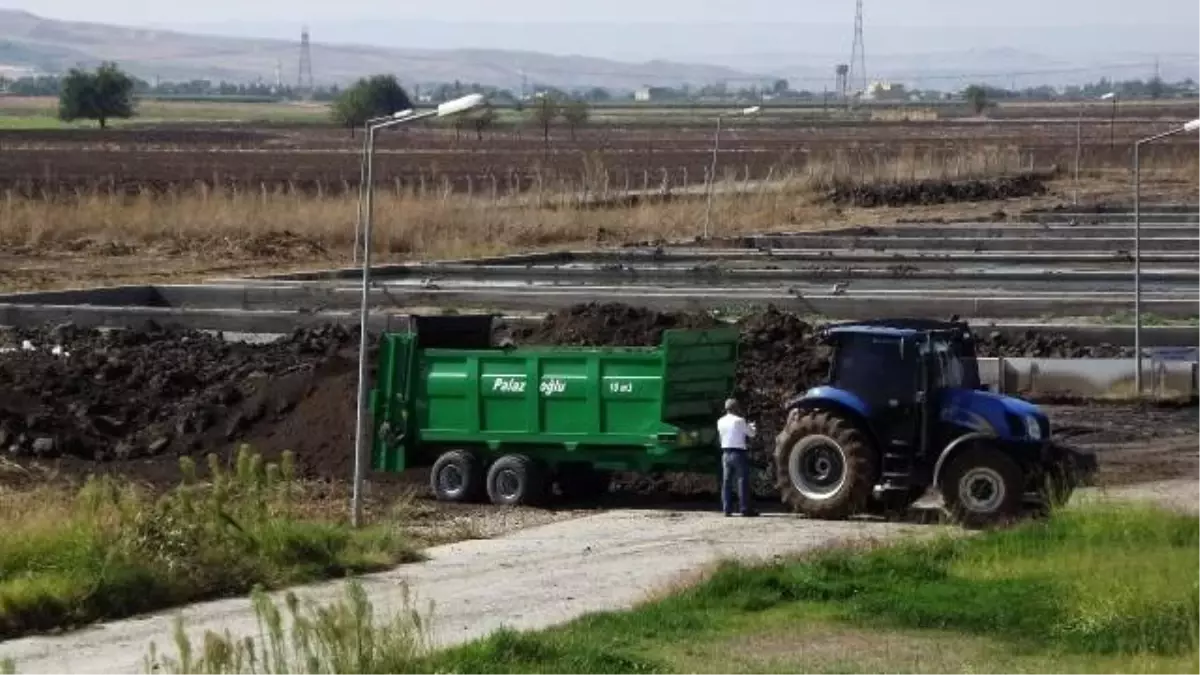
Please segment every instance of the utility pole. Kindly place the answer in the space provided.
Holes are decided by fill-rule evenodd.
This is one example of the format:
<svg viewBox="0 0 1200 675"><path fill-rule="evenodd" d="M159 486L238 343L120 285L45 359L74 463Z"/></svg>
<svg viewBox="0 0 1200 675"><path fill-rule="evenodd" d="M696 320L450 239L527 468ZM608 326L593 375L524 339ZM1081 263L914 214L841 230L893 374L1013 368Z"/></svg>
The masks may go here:
<svg viewBox="0 0 1200 675"><path fill-rule="evenodd" d="M867 75L865 63L865 52L863 18L863 0L856 0L856 12L854 28L854 38L851 57L849 65L850 69L848 80L851 87L856 87L865 95L867 88Z"/></svg>
<svg viewBox="0 0 1200 675"><path fill-rule="evenodd" d="M307 26L303 26L301 34L301 40L298 75L297 89L299 94L306 99L311 98L314 87L311 57L310 35Z"/></svg>

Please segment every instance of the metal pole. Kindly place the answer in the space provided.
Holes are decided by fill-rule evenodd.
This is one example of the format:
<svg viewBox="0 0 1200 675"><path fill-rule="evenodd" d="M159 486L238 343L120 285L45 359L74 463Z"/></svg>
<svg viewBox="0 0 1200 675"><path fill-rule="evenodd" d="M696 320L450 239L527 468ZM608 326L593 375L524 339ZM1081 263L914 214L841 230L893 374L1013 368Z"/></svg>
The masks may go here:
<svg viewBox="0 0 1200 675"><path fill-rule="evenodd" d="M1136 398L1140 399L1143 391L1141 335L1142 322L1141 311L1141 287L1140 266L1141 262L1140 249L1141 239L1140 196L1140 153L1141 141L1134 144L1134 306L1134 342L1135 386Z"/></svg>
<svg viewBox="0 0 1200 675"><path fill-rule="evenodd" d="M703 230L703 239L709 239L710 223L714 190L719 148L719 144L722 121L722 115L718 114L716 130L714 136L714 142L713 153L710 168L707 195L707 200Z"/></svg>
<svg viewBox="0 0 1200 675"><path fill-rule="evenodd" d="M1077 124L1077 131L1075 161L1074 174L1074 189L1073 202L1076 207L1079 203L1079 186L1081 158L1082 128L1082 121L1084 109L1084 103L1080 102Z"/></svg>
<svg viewBox="0 0 1200 675"><path fill-rule="evenodd" d="M363 226L365 189L367 178L367 166L368 144L371 132L370 122L364 124L363 131L363 146L360 163L360 179L358 201L358 208L352 264L359 264L359 255L361 244L361 231Z"/></svg>
<svg viewBox="0 0 1200 675"><path fill-rule="evenodd" d="M364 470L364 458L367 448L365 428L367 412L368 383L368 332L371 244L373 213L373 158L376 126L370 126L367 132L365 167L366 171L365 201L362 240L362 276L360 318L360 332L355 447L351 513L351 526L357 528L360 524L362 513L361 495Z"/></svg>
<svg viewBox="0 0 1200 675"><path fill-rule="evenodd" d="M1115 146L1115 122L1117 111L1118 98L1114 96L1112 106L1110 124L1110 149Z"/></svg>

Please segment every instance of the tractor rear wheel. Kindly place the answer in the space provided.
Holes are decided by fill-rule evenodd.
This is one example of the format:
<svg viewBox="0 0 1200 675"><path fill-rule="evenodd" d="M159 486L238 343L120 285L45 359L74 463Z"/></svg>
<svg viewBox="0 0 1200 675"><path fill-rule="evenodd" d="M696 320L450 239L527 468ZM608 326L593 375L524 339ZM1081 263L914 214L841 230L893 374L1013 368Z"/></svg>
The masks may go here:
<svg viewBox="0 0 1200 675"><path fill-rule="evenodd" d="M817 410L789 415L789 424L777 438L775 462L781 500L795 511L815 518L828 519L842 519L866 511L878 473L878 456L867 436L854 422L832 412Z"/></svg>
<svg viewBox="0 0 1200 675"><path fill-rule="evenodd" d="M1013 459L999 451L990 451L984 446L976 445L965 449L951 460L941 477L940 488L946 505L956 521L968 528L978 528L1007 523L1019 517L1024 493L1024 474Z"/></svg>
<svg viewBox="0 0 1200 675"><path fill-rule="evenodd" d="M534 505L542 501L546 493L547 481L541 465L525 455L504 455L495 461L488 471L486 483L488 496L494 504L505 506Z"/></svg>
<svg viewBox="0 0 1200 675"><path fill-rule="evenodd" d="M485 473L483 464L477 456L467 450L451 450L438 457L430 471L430 486L437 500L451 502L466 502L477 501L484 491Z"/></svg>

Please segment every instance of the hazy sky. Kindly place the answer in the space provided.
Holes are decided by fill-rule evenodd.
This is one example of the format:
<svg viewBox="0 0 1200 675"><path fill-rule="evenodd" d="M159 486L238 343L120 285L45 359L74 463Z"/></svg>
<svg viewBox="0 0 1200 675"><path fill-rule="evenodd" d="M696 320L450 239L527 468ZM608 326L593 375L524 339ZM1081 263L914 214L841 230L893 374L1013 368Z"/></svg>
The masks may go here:
<svg viewBox="0 0 1200 675"><path fill-rule="evenodd" d="M299 0L205 0L198 2L165 2L157 0L0 0L0 8L20 8L51 18L170 28L249 37L295 38L302 23L310 25L314 42L345 42L426 48L487 47L589 55L631 60L663 59L693 60L744 54L848 54L852 35L854 0L455 0L424 3L376 0L303 1ZM1195 0L866 0L867 55L1008 47L1048 55L1074 53L1121 61L1120 52L1150 54L1195 54L1200 51L1200 3Z"/></svg>
<svg viewBox="0 0 1200 675"><path fill-rule="evenodd" d="M162 2L158 0L0 0L0 7L24 9L55 18L122 23L198 23L274 19L288 20L298 16L308 21L360 19L405 19L519 21L629 21L634 16L638 22L674 21L681 22L757 21L768 22L826 23L843 21L854 13L851 0L751 0L698 2L694 0L541 0L455 0L451 2L382 2L378 0L339 0L335 2L305 2L286 0L205 0L201 2ZM870 22L883 26L948 26L989 24L1015 26L1086 24L1187 24L1195 31L1200 20L1197 0L919 0L868 0L866 13ZM503 14L490 15L497 6L503 7Z"/></svg>

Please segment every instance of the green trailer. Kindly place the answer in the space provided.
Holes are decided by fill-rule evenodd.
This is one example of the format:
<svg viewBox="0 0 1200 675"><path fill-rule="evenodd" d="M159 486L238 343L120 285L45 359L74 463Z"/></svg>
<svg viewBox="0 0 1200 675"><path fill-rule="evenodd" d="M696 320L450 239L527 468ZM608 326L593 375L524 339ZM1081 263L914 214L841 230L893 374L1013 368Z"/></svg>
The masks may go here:
<svg viewBox="0 0 1200 675"><path fill-rule="evenodd" d="M607 489L612 472L712 472L720 468L715 422L734 387L738 334L733 328L664 331L660 346L643 348L493 347L491 317L412 317L408 332L385 334L381 344L375 389L370 393L373 423L372 464L376 471L393 472L432 465L430 482L438 500L473 501L486 497L498 505L533 504L547 496L555 483L565 496L585 498Z"/></svg>

